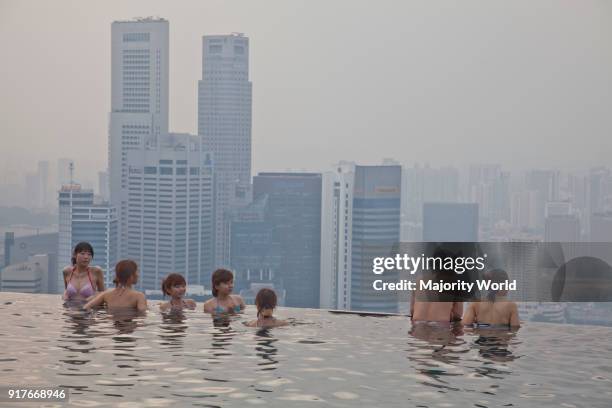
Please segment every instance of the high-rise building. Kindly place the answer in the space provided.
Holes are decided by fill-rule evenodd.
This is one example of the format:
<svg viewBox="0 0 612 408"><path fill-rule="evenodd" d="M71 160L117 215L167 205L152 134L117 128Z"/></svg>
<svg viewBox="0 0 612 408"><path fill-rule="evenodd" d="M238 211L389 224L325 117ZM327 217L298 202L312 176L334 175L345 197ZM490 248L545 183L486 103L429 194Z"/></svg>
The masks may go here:
<svg viewBox="0 0 612 408"><path fill-rule="evenodd" d="M233 208L246 205L250 200L251 170L251 122L252 86L249 80L249 39L242 34L235 33L228 35L203 36L202 78L199 82L198 99L198 133L203 139L204 149L212 152L215 159L214 165L215 179L215 220L214 225L215 247L215 265L220 266L229 265L229 214Z"/></svg>
<svg viewBox="0 0 612 408"><path fill-rule="evenodd" d="M104 272L107 287L112 281L114 276L114 267L118 259L118 222L116 209L107 203L95 204L93 190L84 190L79 184L63 185L59 193L59 229L57 267L57 290L62 291L64 287L63 276L62 272L65 267L71 264L72 250L77 243L85 241L90 243L94 250L94 257L91 264L101 267Z"/></svg>
<svg viewBox="0 0 612 408"><path fill-rule="evenodd" d="M189 285L209 285L212 268L213 172L213 156L202 147L202 137L178 133L168 133L168 98L169 24L165 19L145 18L128 21L114 22L112 26L112 66L111 121L109 143L109 179L111 203L116 206L119 218L120 256L134 259L140 266L141 278L137 287L150 290L158 289L162 278L173 271L183 274Z"/></svg>
<svg viewBox="0 0 612 408"><path fill-rule="evenodd" d="M139 18L128 21L117 21L112 23L111 46L111 105L109 135L109 179L111 204L117 208L119 219L120 252L125 248L127 217L128 183L129 171L128 152L142 152L146 149L157 149L162 137L168 133L168 109L169 25L167 20L154 18Z"/></svg>
<svg viewBox="0 0 612 408"><path fill-rule="evenodd" d="M285 305L293 307L306 307L315 308L319 307L320 275L321 217L321 195L322 181L320 173L259 173L254 179L253 188L254 202L267 195L269 210L269 222L271 226L272 242L279 246L280 266L276 277L286 292Z"/></svg>
<svg viewBox="0 0 612 408"><path fill-rule="evenodd" d="M355 163L340 162L333 171L323 173L321 251L320 308L350 310L351 278L352 222L353 213L352 208L353 204Z"/></svg>
<svg viewBox="0 0 612 408"><path fill-rule="evenodd" d="M401 174L401 166L395 165L361 166L355 166L352 205L351 246L350 309L383 312L397 312L399 300L396 292L376 292L372 286L375 277L372 273L372 262L374 257L391 256L399 250L400 230ZM391 281L397 280L397 272L386 272L383 279Z"/></svg>
<svg viewBox="0 0 612 408"><path fill-rule="evenodd" d="M128 194L125 233L125 256L136 261L140 265L141 275L138 286L142 289L158 289L164 276L172 272L183 273L189 285L210 285L210 275L213 269L212 258L212 204L213 192L212 155L202 150L200 137L187 134L177 134L171 133L162 139L159 148L128 152Z"/></svg>
<svg viewBox="0 0 612 408"><path fill-rule="evenodd" d="M478 242L478 203L425 203L423 211L424 216L423 227L423 241L428 242Z"/></svg>

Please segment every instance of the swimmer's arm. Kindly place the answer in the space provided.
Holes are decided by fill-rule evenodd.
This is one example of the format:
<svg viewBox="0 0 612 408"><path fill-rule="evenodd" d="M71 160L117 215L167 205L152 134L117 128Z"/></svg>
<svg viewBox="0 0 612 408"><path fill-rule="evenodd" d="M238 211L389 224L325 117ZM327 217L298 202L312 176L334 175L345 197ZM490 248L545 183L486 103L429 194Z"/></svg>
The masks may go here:
<svg viewBox="0 0 612 408"><path fill-rule="evenodd" d="M510 321L510 326L513 327L518 327L520 326L520 322L519 317L517 304L513 303L510 307L511 308Z"/></svg>
<svg viewBox="0 0 612 408"><path fill-rule="evenodd" d="M476 313L475 312L475 305L474 303L470 303L467 308L466 313L462 320L463 325L472 325L474 322Z"/></svg>
<svg viewBox="0 0 612 408"><path fill-rule="evenodd" d="M244 310L246 306L244 301L242 297L239 295L234 295L234 300L239 303L240 309L240 310Z"/></svg>
<svg viewBox="0 0 612 408"><path fill-rule="evenodd" d="M213 313L214 311L212 299L210 299L204 303L203 307L203 311L206 313Z"/></svg>
<svg viewBox="0 0 612 408"><path fill-rule="evenodd" d="M68 266L63 269L63 274L65 289L67 288L67 284L68 284L67 280L69 275L71 271L71 268Z"/></svg>
<svg viewBox="0 0 612 408"><path fill-rule="evenodd" d="M146 299L144 293L140 293L139 291L138 295L137 306L138 311L143 312L147 310L147 304Z"/></svg>
<svg viewBox="0 0 612 408"><path fill-rule="evenodd" d="M186 306L190 309L195 309L197 305L195 301L191 299L187 299L185 300Z"/></svg>
<svg viewBox="0 0 612 408"><path fill-rule="evenodd" d="M85 310L89 310L93 308L98 307L104 303L105 301L105 293L107 292L101 292L92 299L86 303L83 307Z"/></svg>
<svg viewBox="0 0 612 408"><path fill-rule="evenodd" d="M96 266L93 268L97 290L99 292L103 292L106 290L104 282L104 273L103 271L100 267Z"/></svg>
<svg viewBox="0 0 612 408"><path fill-rule="evenodd" d="M460 302L454 302L451 310L450 321L461 321L463 313L463 302L459 301Z"/></svg>
<svg viewBox="0 0 612 408"><path fill-rule="evenodd" d="M168 302L164 302L159 305L161 311L164 312L170 307L170 303Z"/></svg>

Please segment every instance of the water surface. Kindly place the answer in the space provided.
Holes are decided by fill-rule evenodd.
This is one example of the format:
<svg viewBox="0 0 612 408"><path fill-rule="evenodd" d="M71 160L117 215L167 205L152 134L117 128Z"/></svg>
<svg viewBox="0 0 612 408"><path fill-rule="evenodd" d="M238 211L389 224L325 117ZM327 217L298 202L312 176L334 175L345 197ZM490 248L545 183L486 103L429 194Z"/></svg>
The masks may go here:
<svg viewBox="0 0 612 408"><path fill-rule="evenodd" d="M522 406L607 407L612 406L612 328L605 327L526 323L518 332L491 330L470 331L411 327L406 317L363 317L355 315L335 315L319 310L280 308L277 317L293 319L294 325L267 330L246 327L243 323L255 317L254 306L247 307L247 314L216 322L200 310L163 316L152 301L147 316L109 315L104 312L88 313L63 307L59 296L0 293L0 313L3 328L0 332L0 383L16 385L56 385L70 387L70 406L163 407L226 407L260 405L279 407L344 407L365 406L388 407L473 407Z"/></svg>

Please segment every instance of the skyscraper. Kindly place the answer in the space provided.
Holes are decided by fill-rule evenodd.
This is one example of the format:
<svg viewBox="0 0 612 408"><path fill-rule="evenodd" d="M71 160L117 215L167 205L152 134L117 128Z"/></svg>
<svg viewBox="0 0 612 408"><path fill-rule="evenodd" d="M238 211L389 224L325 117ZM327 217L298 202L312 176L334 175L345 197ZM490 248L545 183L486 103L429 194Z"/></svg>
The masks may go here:
<svg viewBox="0 0 612 408"><path fill-rule="evenodd" d="M201 150L200 137L188 134L171 133L162 137L159 148L128 152L128 179L127 222L124 226L125 236L125 256L136 261L141 267L141 277L138 287L142 289L158 289L163 277L172 272L183 273L189 285L209 285L212 268L212 208L213 189L212 158L210 153Z"/></svg>
<svg viewBox="0 0 612 408"><path fill-rule="evenodd" d="M275 278L286 291L286 305L293 307L306 307L315 308L319 307L321 224L321 175L316 173L260 173L254 177L253 194L256 201L267 195L267 204L269 208L268 221L271 225L271 245L277 245L280 256L280 267Z"/></svg>
<svg viewBox="0 0 612 408"><path fill-rule="evenodd" d="M354 189L355 163L341 162L335 167L334 171L324 173L322 197L321 251L320 308L350 310L351 278L351 267L353 200Z"/></svg>
<svg viewBox="0 0 612 408"><path fill-rule="evenodd" d="M215 187L215 220L214 225L215 247L215 265L229 265L229 212L233 207L246 205L250 199L251 167L251 121L252 87L249 77L249 39L242 34L235 33L228 35L203 36L202 78L199 82L198 99L198 133L203 139L204 149L212 152L214 157Z"/></svg>
<svg viewBox="0 0 612 408"><path fill-rule="evenodd" d="M372 273L372 262L374 257L389 256L399 250L400 230L401 173L401 165L380 165L378 166L355 166L354 174L354 185L352 205L352 226L350 293L350 309L383 312L397 312L399 299L395 292L378 292L373 290L372 284L375 277ZM397 273L390 272L385 274L383 279L391 281L397 280Z"/></svg>
<svg viewBox="0 0 612 408"><path fill-rule="evenodd" d="M117 209L119 218L120 250L125 249L127 217L127 187L129 173L128 152L141 152L147 149L157 149L161 137L168 133L168 100L169 26L167 20L152 18L139 18L128 21L117 21L112 23L111 48L111 106L109 136L109 177L111 202Z"/></svg>
<svg viewBox="0 0 612 408"><path fill-rule="evenodd" d="M157 289L163 277L172 272L184 274L189 285L208 284L212 266L212 248L213 190L212 155L203 148L201 137L188 134L170 133L168 129L168 97L169 25L167 20L156 18L140 18L129 21L120 21L112 23L112 95L109 143L109 178L111 203L116 206L119 217L120 257L128 257L140 264L141 276L138 286L145 289Z"/></svg>

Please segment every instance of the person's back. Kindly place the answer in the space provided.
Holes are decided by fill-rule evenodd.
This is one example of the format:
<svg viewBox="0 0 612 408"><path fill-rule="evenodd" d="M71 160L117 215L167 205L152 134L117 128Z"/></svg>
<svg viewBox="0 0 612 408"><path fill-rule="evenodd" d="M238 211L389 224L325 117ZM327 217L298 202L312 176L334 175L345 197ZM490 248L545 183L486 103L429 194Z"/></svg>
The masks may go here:
<svg viewBox="0 0 612 408"><path fill-rule="evenodd" d="M505 326L516 327L520 326L517 304L506 299L507 291L503 290L499 291L490 290L485 300L478 302L473 302L469 305L463 320L463 325L468 325ZM508 276L506 272L500 269L496 269L486 274L491 283L500 283L508 280Z"/></svg>
<svg viewBox="0 0 612 408"><path fill-rule="evenodd" d="M476 325L501 326L519 326L518 308L515 302L504 300L506 299L499 299L495 301L491 301L475 302L470 304L467 310L466 315L463 320L464 325L478 324Z"/></svg>
<svg viewBox="0 0 612 408"><path fill-rule="evenodd" d="M116 310L130 310L147 311L147 302L144 294L132 289L132 285L136 284L138 279L138 268L136 263L131 260L123 260L118 262L115 268L115 284L117 287L101 293L84 305L84 309L89 309L106 304L109 311Z"/></svg>
<svg viewBox="0 0 612 408"><path fill-rule="evenodd" d="M139 309L139 303L147 303L143 293L132 289L131 288L119 287L110 290L104 293L104 302L106 303L109 310L114 309Z"/></svg>
<svg viewBox="0 0 612 408"><path fill-rule="evenodd" d="M459 302L438 302L418 301L414 301L412 311L412 321L429 321L448 322L461 319L462 313L462 304Z"/></svg>

